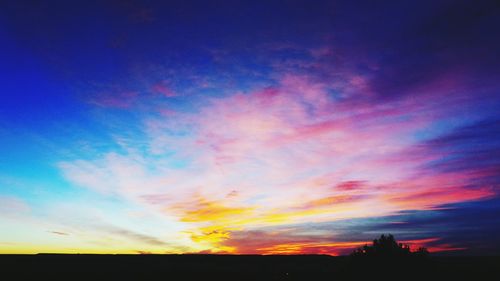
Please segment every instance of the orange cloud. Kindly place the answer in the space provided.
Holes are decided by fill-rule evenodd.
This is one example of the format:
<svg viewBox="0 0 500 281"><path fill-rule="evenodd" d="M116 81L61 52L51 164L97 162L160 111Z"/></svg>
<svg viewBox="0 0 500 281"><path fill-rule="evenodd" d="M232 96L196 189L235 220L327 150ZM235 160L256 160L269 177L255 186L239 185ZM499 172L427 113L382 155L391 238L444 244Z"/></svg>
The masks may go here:
<svg viewBox="0 0 500 281"><path fill-rule="evenodd" d="M220 203L213 201L208 201L204 199L199 199L196 203L196 207L193 209L186 210L184 214L181 218L181 221L186 222L207 222L226 221L237 216L250 213L254 208L238 207L227 207Z"/></svg>
<svg viewBox="0 0 500 281"><path fill-rule="evenodd" d="M336 256L344 253L348 248L348 250L365 245L368 242L362 241L360 242L347 242L325 243L318 242L300 243L293 243L279 244L257 249L258 252L265 255L278 254L292 255L297 254L320 254L331 255Z"/></svg>
<svg viewBox="0 0 500 281"><path fill-rule="evenodd" d="M224 245L223 246L223 242L230 238L231 232L223 227L217 226L207 226L209 227L204 227L190 231L187 231L192 241L197 243L208 248L208 250L213 253L219 252L228 253L234 253L236 248Z"/></svg>

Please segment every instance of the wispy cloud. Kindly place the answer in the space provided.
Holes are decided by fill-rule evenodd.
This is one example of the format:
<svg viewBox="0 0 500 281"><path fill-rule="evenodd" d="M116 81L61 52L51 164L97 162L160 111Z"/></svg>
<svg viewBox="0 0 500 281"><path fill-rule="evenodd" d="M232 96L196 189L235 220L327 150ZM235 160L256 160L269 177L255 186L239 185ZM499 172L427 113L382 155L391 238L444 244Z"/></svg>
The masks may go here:
<svg viewBox="0 0 500 281"><path fill-rule="evenodd" d="M308 76L284 75L279 85L247 93L241 93L219 98L210 98L193 113L180 111L173 116L148 118L142 133L148 141L148 149L145 153L131 147L128 154L109 152L103 158L62 162L60 167L67 178L74 183L97 191L122 197L177 218L178 222L191 227L189 234L193 241L212 251L246 251L227 245L234 231L309 221L335 221L343 219L382 216L406 210L428 210L447 204L482 199L496 194L490 185L470 187L473 176L462 173L423 173L423 167L450 154L445 151L438 152L422 145L421 132L432 131L436 118L441 118L444 113L439 103L429 103L426 96L410 99L404 98L390 104L371 104L366 100L336 100L330 92L329 83L310 80ZM310 241L300 249L309 253L321 249L348 248L340 244ZM292 240L285 248L298 248ZM272 252L273 245L262 247ZM276 245L277 253L283 249ZM449 113L456 109L450 106Z"/></svg>
<svg viewBox="0 0 500 281"><path fill-rule="evenodd" d="M58 235L65 236L69 235L68 233L59 231L49 231L50 233Z"/></svg>
<svg viewBox="0 0 500 281"><path fill-rule="evenodd" d="M0 217L13 218L31 213L31 209L29 205L23 200L17 197L13 196L0 196Z"/></svg>

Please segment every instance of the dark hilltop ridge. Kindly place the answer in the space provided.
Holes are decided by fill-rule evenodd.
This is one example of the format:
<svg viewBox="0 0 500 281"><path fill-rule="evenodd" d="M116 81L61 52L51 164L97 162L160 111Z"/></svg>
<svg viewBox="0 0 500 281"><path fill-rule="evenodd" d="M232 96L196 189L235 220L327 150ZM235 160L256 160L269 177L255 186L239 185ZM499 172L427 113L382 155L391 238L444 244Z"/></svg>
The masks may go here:
<svg viewBox="0 0 500 281"><path fill-rule="evenodd" d="M399 244L392 235L382 235L379 239L375 239L372 244L356 249L351 255L338 257L323 255L216 255L195 254L175 255L114 255L68 254L8 255L0 255L0 263L3 272L2 276L13 276L5 280L500 280L500 257L436 257L429 254L424 247L412 252L407 245Z"/></svg>

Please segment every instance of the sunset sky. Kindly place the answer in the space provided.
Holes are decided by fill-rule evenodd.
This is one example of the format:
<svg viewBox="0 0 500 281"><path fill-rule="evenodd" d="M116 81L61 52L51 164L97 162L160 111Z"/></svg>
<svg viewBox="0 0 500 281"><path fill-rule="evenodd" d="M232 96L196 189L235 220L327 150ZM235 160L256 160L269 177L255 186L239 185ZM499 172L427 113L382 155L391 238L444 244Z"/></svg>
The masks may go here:
<svg viewBox="0 0 500 281"><path fill-rule="evenodd" d="M500 8L498 1L87 1L48 1L2 1L0 5L0 253L116 253L345 254L386 232L394 234L397 239L414 247L424 246L434 253L498 254L500 246Z"/></svg>

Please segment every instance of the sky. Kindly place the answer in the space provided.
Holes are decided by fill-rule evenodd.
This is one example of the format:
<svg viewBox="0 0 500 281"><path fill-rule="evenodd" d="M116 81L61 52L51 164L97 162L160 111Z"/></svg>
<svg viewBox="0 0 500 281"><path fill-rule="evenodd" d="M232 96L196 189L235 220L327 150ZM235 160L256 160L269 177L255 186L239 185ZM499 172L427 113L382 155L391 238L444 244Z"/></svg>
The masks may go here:
<svg viewBox="0 0 500 281"><path fill-rule="evenodd" d="M414 248L422 246L437 254L494 255L500 252L500 4L494 1L134 1L0 1L0 253L138 253L299 254L344 255L387 232Z"/></svg>

